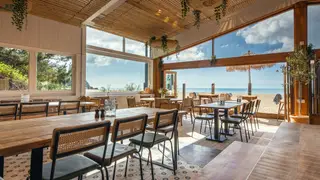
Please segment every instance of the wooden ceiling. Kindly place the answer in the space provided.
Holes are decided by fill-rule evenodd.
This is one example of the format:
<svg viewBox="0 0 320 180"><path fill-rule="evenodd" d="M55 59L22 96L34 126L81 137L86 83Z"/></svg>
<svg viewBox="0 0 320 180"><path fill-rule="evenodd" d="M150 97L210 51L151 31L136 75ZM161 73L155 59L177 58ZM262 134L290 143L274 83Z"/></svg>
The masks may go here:
<svg viewBox="0 0 320 180"><path fill-rule="evenodd" d="M32 9L30 13L31 14L45 18L50 19L61 22L77 26L81 26L82 22L84 21L98 10L107 3L111 0L31 0L32 4Z"/></svg>
<svg viewBox="0 0 320 180"><path fill-rule="evenodd" d="M185 18L181 18L181 5L180 0L127 0L118 7L110 12L111 11L106 11L93 19L89 25L95 28L126 37L144 42L148 41L153 36L159 37L166 34L170 37L172 37L183 31L191 28L194 23L194 17L192 11L196 9L201 11L201 22L204 23L207 21L215 21L214 11L214 7L220 4L222 0L189 0L190 7L190 11ZM69 24L79 26L96 12L112 0L32 0L32 9L30 13L31 14ZM228 0L228 5L227 14L242 9L257 0Z"/></svg>

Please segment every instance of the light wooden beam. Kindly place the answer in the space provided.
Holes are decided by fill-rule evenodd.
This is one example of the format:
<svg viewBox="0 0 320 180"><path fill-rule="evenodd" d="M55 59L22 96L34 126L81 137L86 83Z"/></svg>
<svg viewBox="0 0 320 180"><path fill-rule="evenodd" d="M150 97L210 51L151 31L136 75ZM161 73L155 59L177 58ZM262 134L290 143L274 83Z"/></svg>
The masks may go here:
<svg viewBox="0 0 320 180"><path fill-rule="evenodd" d="M187 69L198 68L220 67L227 66L247 65L254 64L260 64L275 63L286 62L286 58L288 55L288 53L278 53L274 54L266 54L250 56L233 57L229 58L223 58L217 59L216 65L212 66L211 65L210 60L189 61L189 62L168 63L163 65L163 70Z"/></svg>
<svg viewBox="0 0 320 180"><path fill-rule="evenodd" d="M107 3L103 6L97 11L89 17L82 23L83 25L92 24L92 21L97 17L103 13L105 15L109 14L110 13L114 10L120 6L127 1L125 0L111 0L111 1Z"/></svg>

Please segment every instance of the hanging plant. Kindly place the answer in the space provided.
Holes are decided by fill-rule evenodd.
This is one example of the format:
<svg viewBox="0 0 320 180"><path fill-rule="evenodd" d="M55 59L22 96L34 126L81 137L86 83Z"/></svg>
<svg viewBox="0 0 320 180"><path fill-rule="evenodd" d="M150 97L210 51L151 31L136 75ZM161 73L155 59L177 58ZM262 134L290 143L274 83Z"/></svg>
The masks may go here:
<svg viewBox="0 0 320 180"><path fill-rule="evenodd" d="M223 17L226 16L226 11L228 4L228 0L222 0L222 3L220 5L215 7L214 10L215 18L218 24L221 19L222 17L223 15Z"/></svg>
<svg viewBox="0 0 320 180"><path fill-rule="evenodd" d="M158 64L158 68L161 69L162 69L163 65L163 59L160 59Z"/></svg>
<svg viewBox="0 0 320 180"><path fill-rule="evenodd" d="M163 52L167 52L168 51L167 36L168 35L163 35L161 38L162 45L161 43L161 45Z"/></svg>
<svg viewBox="0 0 320 180"><path fill-rule="evenodd" d="M201 20L200 16L201 12L200 10L194 10L193 12L195 20L194 25L195 26L199 29L200 27Z"/></svg>
<svg viewBox="0 0 320 180"><path fill-rule="evenodd" d="M17 30L21 31L25 20L26 22L26 26L27 24L28 6L28 0L12 0L13 3L12 8L12 24L16 26Z"/></svg>
<svg viewBox="0 0 320 180"><path fill-rule="evenodd" d="M214 56L216 55L212 56L210 61L210 65L213 66L216 64L217 60L216 56Z"/></svg>
<svg viewBox="0 0 320 180"><path fill-rule="evenodd" d="M188 4L188 0L181 0L181 11L182 15L181 13L182 18L184 18L188 15L187 14L190 10L190 8Z"/></svg>

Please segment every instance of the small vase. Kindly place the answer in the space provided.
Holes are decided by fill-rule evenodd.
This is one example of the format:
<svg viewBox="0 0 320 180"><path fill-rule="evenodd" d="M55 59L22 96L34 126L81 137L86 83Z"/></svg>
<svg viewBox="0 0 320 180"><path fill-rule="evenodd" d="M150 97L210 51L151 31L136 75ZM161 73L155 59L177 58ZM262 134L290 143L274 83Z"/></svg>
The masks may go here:
<svg viewBox="0 0 320 180"><path fill-rule="evenodd" d="M161 94L161 98L165 98L165 94Z"/></svg>

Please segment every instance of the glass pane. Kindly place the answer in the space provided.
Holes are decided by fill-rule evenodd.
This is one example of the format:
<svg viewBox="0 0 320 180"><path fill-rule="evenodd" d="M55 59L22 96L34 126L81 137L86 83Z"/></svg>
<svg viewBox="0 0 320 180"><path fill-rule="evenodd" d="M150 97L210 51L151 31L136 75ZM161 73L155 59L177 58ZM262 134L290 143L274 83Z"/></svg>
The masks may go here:
<svg viewBox="0 0 320 180"><path fill-rule="evenodd" d="M320 29L320 5L314 5L308 7L308 42L314 45L315 48L320 48L320 39L319 35Z"/></svg>
<svg viewBox="0 0 320 180"><path fill-rule="evenodd" d="M182 51L180 53L171 55L163 59L164 63L184 62L188 61L205 60L211 59L212 55L212 41L208 41L206 42L201 44L190 48Z"/></svg>
<svg viewBox="0 0 320 180"><path fill-rule="evenodd" d="M136 54L136 55L145 56L146 49L145 48L145 43L129 39L126 38L125 40L126 46L125 44L125 49L127 53Z"/></svg>
<svg viewBox="0 0 320 180"><path fill-rule="evenodd" d="M187 97L191 92L202 93L211 93L211 84L215 82L215 91L217 94L222 93L232 93L232 99L236 99L237 95L246 95L248 92L248 81L249 83L248 71L244 72L238 71L231 72L227 72L226 67L216 67L212 68L189 69L183 70L174 70L177 72L178 92L178 96L182 98L182 84L185 83L186 87ZM278 107L273 101L276 94L281 94L284 99L284 89L283 85L284 83L284 79L281 67L285 63L278 63L270 67L266 67L260 70L252 70L251 72L252 94L258 96L258 98L262 100L260 110L260 112L271 113L277 114Z"/></svg>
<svg viewBox="0 0 320 180"><path fill-rule="evenodd" d="M86 86L87 92L113 92L134 91L138 91L143 90L144 85L145 81L145 62L139 62L110 57L87 53L86 70Z"/></svg>
<svg viewBox="0 0 320 180"><path fill-rule="evenodd" d="M37 56L37 90L71 90L72 88L72 57L68 56L64 56L46 53L38 53Z"/></svg>
<svg viewBox="0 0 320 180"><path fill-rule="evenodd" d="M95 29L88 27L87 28L87 37L86 42L87 40L87 45L90 45L105 48L119 51L123 51L123 38L120 36L119 36L109 33Z"/></svg>
<svg viewBox="0 0 320 180"><path fill-rule="evenodd" d="M291 10L286 12L249 26L239 30L230 33L215 39L214 42L214 52L217 58L221 58L234 57L242 56L250 51L250 54L265 54L283 52L288 52L293 51L294 45L294 31L293 22L294 24L293 15L293 10Z"/></svg>
<svg viewBox="0 0 320 180"><path fill-rule="evenodd" d="M0 47L0 90L27 90L28 88L28 79L29 59L29 54L27 51L19 49Z"/></svg>

